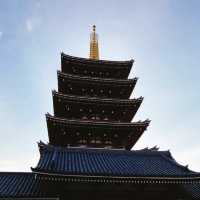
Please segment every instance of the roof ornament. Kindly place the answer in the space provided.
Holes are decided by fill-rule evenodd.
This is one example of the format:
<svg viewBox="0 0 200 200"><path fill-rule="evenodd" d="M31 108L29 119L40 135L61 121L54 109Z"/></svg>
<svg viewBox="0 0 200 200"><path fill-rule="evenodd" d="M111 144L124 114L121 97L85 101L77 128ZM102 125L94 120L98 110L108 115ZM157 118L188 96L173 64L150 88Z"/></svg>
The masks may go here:
<svg viewBox="0 0 200 200"><path fill-rule="evenodd" d="M158 151L159 150L159 146L158 148L156 144L155 146L149 149L149 150L154 151Z"/></svg>
<svg viewBox="0 0 200 200"><path fill-rule="evenodd" d="M96 27L97 26L93 25L91 34L90 35L90 59L94 59L97 60L99 59L99 55L98 42L98 34L96 34Z"/></svg>

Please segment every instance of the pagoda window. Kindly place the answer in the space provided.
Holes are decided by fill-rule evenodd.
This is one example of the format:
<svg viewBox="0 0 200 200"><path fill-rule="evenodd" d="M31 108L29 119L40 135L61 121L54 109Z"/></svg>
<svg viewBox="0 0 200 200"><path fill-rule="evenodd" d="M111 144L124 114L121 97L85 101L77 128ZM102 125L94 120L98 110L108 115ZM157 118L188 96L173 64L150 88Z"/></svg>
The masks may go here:
<svg viewBox="0 0 200 200"><path fill-rule="evenodd" d="M88 134L88 138L87 141L88 139L88 143L95 144L95 138L93 134L89 131Z"/></svg>
<svg viewBox="0 0 200 200"><path fill-rule="evenodd" d="M66 110L69 111L70 111L70 108L67 104L66 106Z"/></svg>
<svg viewBox="0 0 200 200"><path fill-rule="evenodd" d="M108 77L110 75L109 72L106 72L106 76Z"/></svg>
<svg viewBox="0 0 200 200"><path fill-rule="evenodd" d="M89 118L87 116L83 116L82 118L83 120L87 120Z"/></svg>
<svg viewBox="0 0 200 200"><path fill-rule="evenodd" d="M109 134L110 133L105 132L103 135L103 139L104 141L109 140L109 136L108 138Z"/></svg>
<svg viewBox="0 0 200 200"><path fill-rule="evenodd" d="M89 109L89 113L92 113L92 109Z"/></svg>
<svg viewBox="0 0 200 200"><path fill-rule="evenodd" d="M96 143L94 139L93 138L90 142L91 144L95 144Z"/></svg>
<svg viewBox="0 0 200 200"><path fill-rule="evenodd" d="M98 115L93 115L95 114L91 115L90 116L89 118L93 120L99 120L100 119Z"/></svg>
<svg viewBox="0 0 200 200"><path fill-rule="evenodd" d="M86 144L87 142L83 136L78 142L82 144Z"/></svg>
<svg viewBox="0 0 200 200"><path fill-rule="evenodd" d="M84 95L86 93L86 89L84 88L81 89L81 90Z"/></svg>
<svg viewBox="0 0 200 200"><path fill-rule="evenodd" d="M90 131L88 134L89 138L91 135Z"/></svg>
<svg viewBox="0 0 200 200"><path fill-rule="evenodd" d="M100 120L100 118L97 114L96 116L96 120Z"/></svg>
<svg viewBox="0 0 200 200"><path fill-rule="evenodd" d="M97 144L101 144L102 142L101 141L101 137L97 136L95 139L95 143Z"/></svg>
<svg viewBox="0 0 200 200"><path fill-rule="evenodd" d="M106 139L105 144L111 145L113 143L109 140L107 140Z"/></svg>
<svg viewBox="0 0 200 200"><path fill-rule="evenodd" d="M109 120L108 117L105 116L103 119L103 120L108 121Z"/></svg>
<svg viewBox="0 0 200 200"><path fill-rule="evenodd" d="M112 91L110 90L107 92L110 94L112 94Z"/></svg>
<svg viewBox="0 0 200 200"><path fill-rule="evenodd" d="M82 138L82 143L85 144L87 143L87 140L83 139Z"/></svg>
<svg viewBox="0 0 200 200"><path fill-rule="evenodd" d="M75 67L72 67L72 70L75 74L76 72L76 71Z"/></svg>
<svg viewBox="0 0 200 200"><path fill-rule="evenodd" d="M79 136L80 134L80 132L76 132L76 135Z"/></svg>
<svg viewBox="0 0 200 200"><path fill-rule="evenodd" d="M116 78L120 78L121 74L122 75L121 71L120 71L116 73Z"/></svg>
<svg viewBox="0 0 200 200"><path fill-rule="evenodd" d="M84 70L84 74L87 74L87 70Z"/></svg>
<svg viewBox="0 0 200 200"><path fill-rule="evenodd" d="M61 134L66 135L66 131L62 131L64 132Z"/></svg>
<svg viewBox="0 0 200 200"><path fill-rule="evenodd" d="M120 94L121 96L124 92L122 89L120 92Z"/></svg>
<svg viewBox="0 0 200 200"><path fill-rule="evenodd" d="M67 84L68 89L69 88L73 86L71 84Z"/></svg>

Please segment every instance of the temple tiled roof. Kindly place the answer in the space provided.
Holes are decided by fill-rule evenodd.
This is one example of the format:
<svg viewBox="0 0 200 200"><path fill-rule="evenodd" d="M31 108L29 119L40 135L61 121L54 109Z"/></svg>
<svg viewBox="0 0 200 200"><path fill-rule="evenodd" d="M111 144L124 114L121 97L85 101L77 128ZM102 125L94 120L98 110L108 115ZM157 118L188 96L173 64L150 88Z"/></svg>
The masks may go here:
<svg viewBox="0 0 200 200"><path fill-rule="evenodd" d="M199 200L200 198L200 184L187 184L183 186L184 190L190 195L192 199L197 200Z"/></svg>
<svg viewBox="0 0 200 200"><path fill-rule="evenodd" d="M191 177L200 176L198 173L191 171L187 168L177 163L172 157L169 151L138 150L136 151L116 150L96 149L72 148L68 148L56 147L39 143L40 151L40 159L38 165L33 169L34 171L59 174L76 175L99 176L116 177L184 177Z"/></svg>
<svg viewBox="0 0 200 200"><path fill-rule="evenodd" d="M104 98L86 96L74 95L65 94L58 92L54 90L52 93L53 99L54 111L54 115L57 117L72 119L78 119L84 116L88 116L91 120L92 116L91 113L96 116L104 118L108 119L111 121L118 121L129 122L132 120L140 106L143 100L143 97L136 98L132 99L126 99ZM106 109L106 114L102 115L105 111Z"/></svg>
<svg viewBox="0 0 200 200"><path fill-rule="evenodd" d="M17 199L21 198L24 200L28 199L29 200L32 198L34 199L36 198L39 200L45 198L45 200L56 200L60 198L53 198L48 195L42 188L42 186L41 182L45 182L44 181L41 177L34 173L16 172L1 172L0 175L0 199L19 198ZM192 199L196 200L200 199L200 184L183 184L181 187L190 195ZM49 180L53 180L56 178L52 178L52 175L49 175L45 176L45 179ZM52 193L51 196L53 195Z"/></svg>
<svg viewBox="0 0 200 200"><path fill-rule="evenodd" d="M106 84L113 85L111 84L120 85L135 85L138 79L137 77L130 79L123 79L107 78L103 78L87 76L82 76L71 74L65 73L58 71L57 72L58 78L67 78L69 80L81 81L84 82L82 81L89 82L95 84Z"/></svg>
<svg viewBox="0 0 200 200"><path fill-rule="evenodd" d="M145 131L151 121L147 119L147 120L144 121L132 122L120 122L100 121L84 120L80 120L68 119L56 117L53 116L48 113L46 115L46 120L49 121L58 123L62 124L75 125L78 127L86 126L101 127L105 127L109 129L109 128L116 129L123 128L121 129L128 128L126 129L140 128L138 127L144 128Z"/></svg>
<svg viewBox="0 0 200 200"><path fill-rule="evenodd" d="M62 72L73 74L75 73L82 74L90 74L93 76L102 77L109 76L107 77L118 78L127 78L129 74L132 67L134 61L133 60L123 61L115 61L101 60L97 60L85 58L76 57L67 55L63 53L61 53L61 68Z"/></svg>
<svg viewBox="0 0 200 200"><path fill-rule="evenodd" d="M138 103L141 104L143 97L136 98L132 99L124 99L106 98L90 97L86 96L70 95L61 93L54 90L53 91L53 96L58 97L56 98L61 98L63 100L82 102L87 103L91 103L89 104L95 103L96 105L100 104L119 105L123 106L130 105L132 106Z"/></svg>
<svg viewBox="0 0 200 200"><path fill-rule="evenodd" d="M0 198L5 197L44 197L47 195L41 189L41 180L39 180L35 178L35 174L31 173L13 172L1 172L0 175Z"/></svg>
<svg viewBox="0 0 200 200"><path fill-rule="evenodd" d="M123 66L131 67L134 61L133 59L125 61L118 61L102 60L97 60L86 58L77 57L68 55L62 52L61 55L61 59L65 60L65 61L78 63L87 64L87 65L89 64L93 65L91 64L96 64L100 65L113 67L113 65L116 67L125 67Z"/></svg>

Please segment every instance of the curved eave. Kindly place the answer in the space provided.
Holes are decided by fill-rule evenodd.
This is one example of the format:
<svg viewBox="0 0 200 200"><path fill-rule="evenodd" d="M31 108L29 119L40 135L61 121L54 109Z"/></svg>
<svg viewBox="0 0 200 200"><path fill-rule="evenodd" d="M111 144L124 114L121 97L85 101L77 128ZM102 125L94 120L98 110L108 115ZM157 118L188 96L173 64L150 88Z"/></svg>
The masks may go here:
<svg viewBox="0 0 200 200"><path fill-rule="evenodd" d="M43 197L48 197L45 191L43 191L41 185L42 187L41 181L36 178L37 175L31 172L0 172L0 199L13 199L17 198L22 199L33 199L37 198L39 199Z"/></svg>
<svg viewBox="0 0 200 200"><path fill-rule="evenodd" d="M89 104L95 103L96 104L112 105L125 106L133 106L137 104L141 104L143 100L143 97L140 97L136 99L122 99L100 98L84 96L70 95L65 94L58 92L54 91L52 91L52 95L56 97L58 99L62 99L67 101L80 102L86 103Z"/></svg>
<svg viewBox="0 0 200 200"><path fill-rule="evenodd" d="M85 58L71 56L66 54L65 55L62 51L61 56L61 60L65 60L64 61L73 63L81 65L89 65L93 66L93 65L97 66L98 65L100 67L107 67L105 68L110 67L121 68L128 67L126 68L131 68L134 61L133 59L126 61L118 61L102 60L97 60Z"/></svg>
<svg viewBox="0 0 200 200"><path fill-rule="evenodd" d="M150 120L146 120L142 122L138 121L140 122L106 122L100 121L82 120L77 120L67 119L55 117L49 114L49 113L45 115L47 116L46 117L47 121L51 121L58 124L63 124L75 126L80 126L85 127L83 126L98 127L114 128L118 129L120 128L125 129L123 128L131 129L135 127L139 127L144 128L144 131L147 128L150 122Z"/></svg>
<svg viewBox="0 0 200 200"><path fill-rule="evenodd" d="M73 74L64 73L60 71L57 71L58 77L59 78L57 79L62 78L74 81L86 82L99 84L114 85L112 84L119 85L128 85L132 84L135 85L138 79L137 77L136 77L132 79L115 79L101 78L85 76L71 75Z"/></svg>
<svg viewBox="0 0 200 200"><path fill-rule="evenodd" d="M88 149L82 148L60 147L56 147L52 145L47 145L41 142L38 145L40 153L40 159L36 167L31 169L35 172L40 173L44 175L49 175L66 178L77 178L81 182L81 178L92 179L116 180L137 181L136 183L143 183L139 181L141 181L152 183L176 183L187 183L200 183L200 173L194 172L189 170L184 166L178 165L171 160L168 151L137 150L133 151L120 150L112 149L114 150L87 148ZM69 167L70 163L66 163L66 155L74 155L73 160L74 158L73 167ZM166 171L167 164L169 168L170 166L170 171ZM110 170L106 170L112 165L114 167ZM148 161L152 161L150 165L146 165ZM87 162L87 167L83 164ZM164 180L168 182L158 182ZM132 183L130 182L122 182L125 183ZM125 166L129 168L124 169ZM99 162L101 159L102 163ZM151 170L148 168L151 167Z"/></svg>
<svg viewBox="0 0 200 200"><path fill-rule="evenodd" d="M61 181L83 183L101 183L105 184L105 182L110 184L114 183L115 185L116 183L123 184L174 184L200 184L200 176L194 177L163 177L153 177L149 176L140 177L134 176L130 177L116 176L100 176L78 175L71 175L59 173L54 173L50 171L43 171L39 169L35 168L31 168L33 172L34 173L38 175L38 179L54 181Z"/></svg>

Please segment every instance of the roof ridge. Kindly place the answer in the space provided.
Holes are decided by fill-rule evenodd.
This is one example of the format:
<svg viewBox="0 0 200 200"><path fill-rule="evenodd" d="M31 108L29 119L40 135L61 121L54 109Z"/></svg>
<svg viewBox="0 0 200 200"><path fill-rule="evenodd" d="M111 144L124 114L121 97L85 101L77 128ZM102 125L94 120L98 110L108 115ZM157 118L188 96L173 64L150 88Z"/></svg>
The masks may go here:
<svg viewBox="0 0 200 200"><path fill-rule="evenodd" d="M55 93L55 95L64 97L65 98L76 98L86 100L103 101L112 102L114 101L122 103L135 103L140 102L145 98L141 96L137 98L128 99L124 99L110 98L104 98L94 97L86 96L76 95L66 94L59 92L55 91L57 90L52 90L53 96Z"/></svg>
<svg viewBox="0 0 200 200"><path fill-rule="evenodd" d="M5 174L13 174L20 175L24 174L29 175L27 174L31 175L35 175L31 172L27 172L13 171L0 171L0 175Z"/></svg>
<svg viewBox="0 0 200 200"><path fill-rule="evenodd" d="M99 153L104 152L108 153L108 154L112 152L112 153L117 152L115 153L128 154L134 154L155 155L159 155L163 153L165 154L170 152L166 151L161 151L143 150L131 150L119 149L115 149L97 148L92 148L74 147L70 147L56 146L48 144L46 144L40 141L38 144L39 147L44 148L48 150L63 151L73 151L88 152L92 152Z"/></svg>
<svg viewBox="0 0 200 200"><path fill-rule="evenodd" d="M81 57L77 57L65 54L64 52L61 52L61 59L62 57L67 58L71 60L75 60L84 62L95 63L101 63L112 64L110 65L115 64L122 65L131 64L131 66L134 62L134 59L127 60L121 61L111 60L113 61L109 60L102 60L104 59L96 60L88 58Z"/></svg>
<svg viewBox="0 0 200 200"><path fill-rule="evenodd" d="M97 81L106 82L106 81L109 82L124 82L124 83L137 81L138 79L138 77L124 79L108 78L93 77L89 76L84 76L71 74L63 72L59 70L57 70L57 74L62 76L74 79L76 78L77 80L77 78L87 80Z"/></svg>
<svg viewBox="0 0 200 200"><path fill-rule="evenodd" d="M137 125L142 126L146 125L148 126L150 122L150 121L151 120L147 119L143 121L140 120L136 122L112 122L96 121L87 120L89 121L76 119L77 120L71 119L69 119L57 117L50 115L52 114L47 113L46 116L47 120L49 119L53 119L53 120L61 122L66 123L68 122L73 124L74 122L75 124L78 123L80 125L93 124L98 126L99 125L110 125L115 127L120 126L128 126L132 127Z"/></svg>
<svg viewBox="0 0 200 200"><path fill-rule="evenodd" d="M187 171L192 173L196 173L199 174L199 173L189 169L187 165L186 166L182 165L176 161L174 157L172 155L170 151L168 149L168 156L164 155L161 155L164 159L173 164L176 165L176 166L181 168Z"/></svg>

